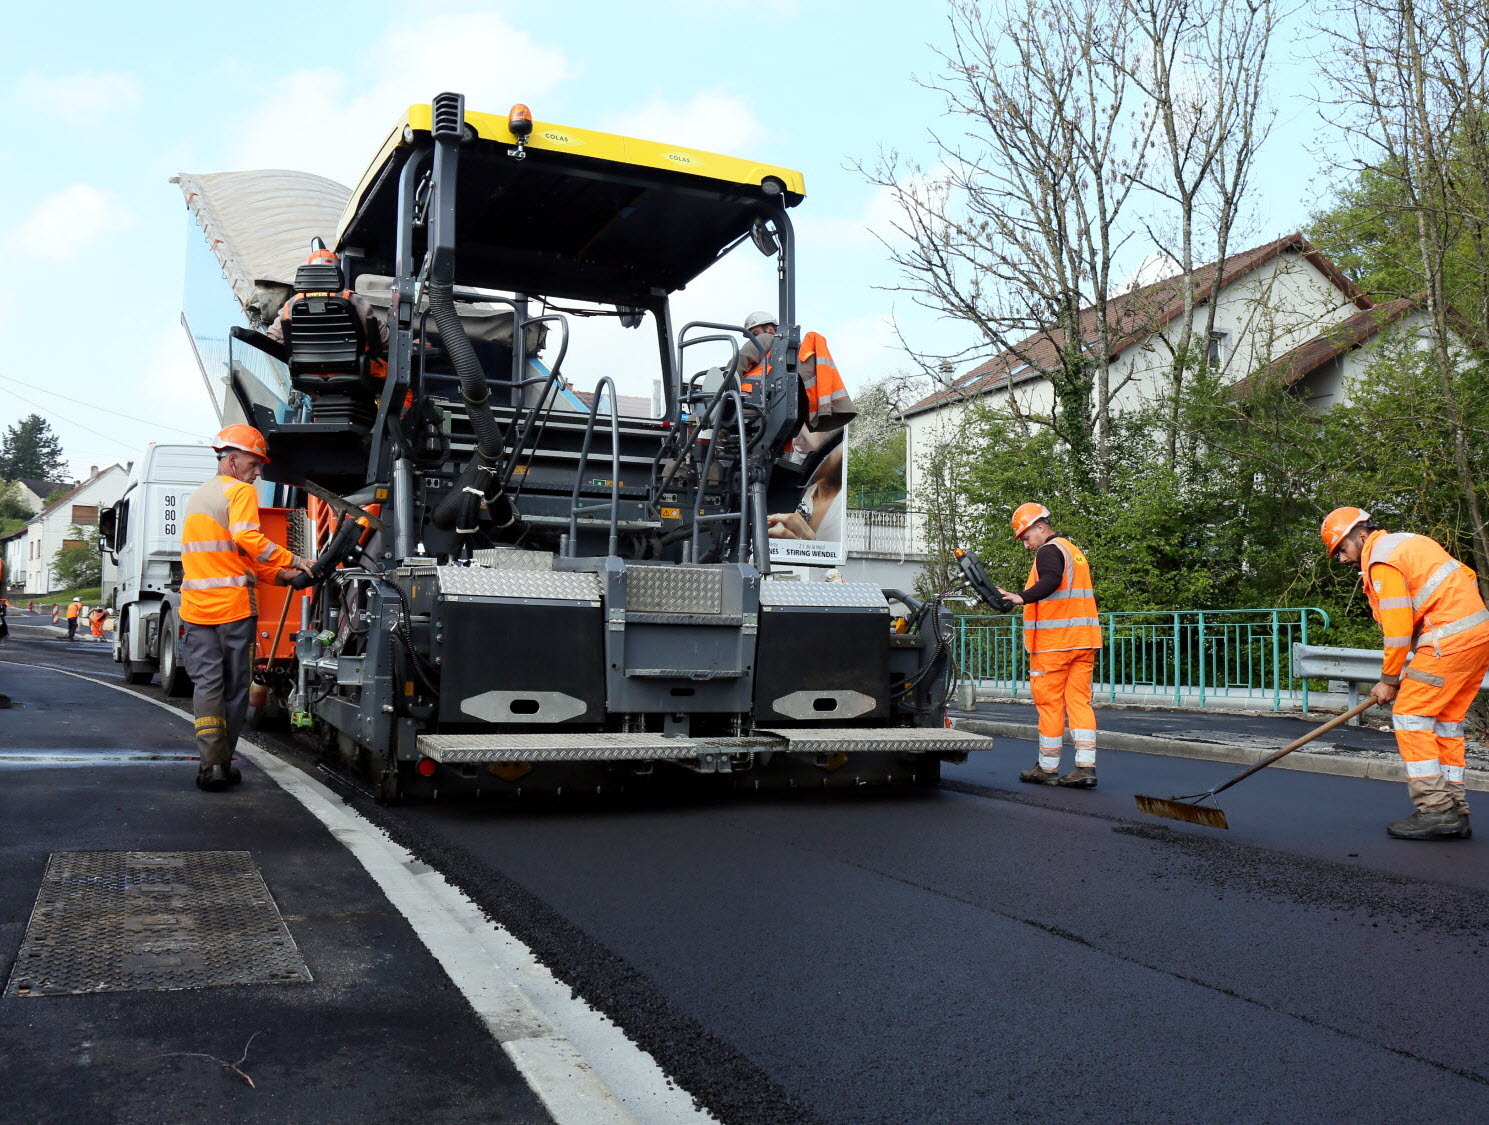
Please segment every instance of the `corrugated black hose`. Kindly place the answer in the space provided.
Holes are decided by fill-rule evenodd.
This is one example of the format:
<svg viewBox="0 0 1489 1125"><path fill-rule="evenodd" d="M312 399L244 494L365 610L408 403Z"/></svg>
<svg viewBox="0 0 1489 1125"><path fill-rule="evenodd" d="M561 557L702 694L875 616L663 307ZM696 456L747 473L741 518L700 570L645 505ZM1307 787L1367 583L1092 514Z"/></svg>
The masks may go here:
<svg viewBox="0 0 1489 1125"><path fill-rule="evenodd" d="M484 370L464 330L454 304L452 283L431 280L426 288L430 313L459 378L460 389L476 438L476 450L461 475L454 490L436 508L431 518L435 527L467 534L476 530L480 504L484 501L498 531L512 526L518 517L503 487L501 470L506 438L490 407L490 392Z"/></svg>

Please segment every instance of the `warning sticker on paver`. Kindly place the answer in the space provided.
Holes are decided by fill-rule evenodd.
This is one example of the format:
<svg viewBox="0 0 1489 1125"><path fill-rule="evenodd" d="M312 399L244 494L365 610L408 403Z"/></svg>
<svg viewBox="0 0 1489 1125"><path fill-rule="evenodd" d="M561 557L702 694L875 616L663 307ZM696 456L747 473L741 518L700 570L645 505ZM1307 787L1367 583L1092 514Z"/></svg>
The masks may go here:
<svg viewBox="0 0 1489 1125"><path fill-rule="evenodd" d="M182 989L237 984L304 983L312 978L249 852L240 851L199 852L59 852L51 855L23 941L4 993L6 997L48 996L117 991Z"/></svg>

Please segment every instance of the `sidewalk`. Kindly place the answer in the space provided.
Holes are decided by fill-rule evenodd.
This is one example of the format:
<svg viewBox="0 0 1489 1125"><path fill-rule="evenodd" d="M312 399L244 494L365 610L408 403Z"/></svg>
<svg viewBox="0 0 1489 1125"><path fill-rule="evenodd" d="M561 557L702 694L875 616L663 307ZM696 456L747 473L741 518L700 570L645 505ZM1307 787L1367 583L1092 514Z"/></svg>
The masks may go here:
<svg viewBox="0 0 1489 1125"><path fill-rule="evenodd" d="M1152 710L1127 707L1105 707L1095 704L1098 728L1097 747L1250 765L1327 721L1339 712L1314 712L1302 717L1261 712ZM1393 734L1366 726L1341 726L1282 759L1272 767L1386 780L1405 779ZM1037 741L1037 713L1032 703L980 702L974 711L952 711L956 726L974 733ZM1489 791L1489 749L1470 740L1464 781L1468 789ZM1388 713L1376 708L1361 717L1368 722L1389 721Z"/></svg>

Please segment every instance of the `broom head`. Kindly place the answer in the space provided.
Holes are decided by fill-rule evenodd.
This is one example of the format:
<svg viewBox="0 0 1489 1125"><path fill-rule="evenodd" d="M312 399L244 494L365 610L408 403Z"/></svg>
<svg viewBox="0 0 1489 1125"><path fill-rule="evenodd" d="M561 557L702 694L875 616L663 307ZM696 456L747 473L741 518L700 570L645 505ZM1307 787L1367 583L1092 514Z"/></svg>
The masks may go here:
<svg viewBox="0 0 1489 1125"><path fill-rule="evenodd" d="M1229 829L1225 814L1220 808L1190 804L1179 800L1137 795L1136 800L1139 810L1145 814L1222 829Z"/></svg>

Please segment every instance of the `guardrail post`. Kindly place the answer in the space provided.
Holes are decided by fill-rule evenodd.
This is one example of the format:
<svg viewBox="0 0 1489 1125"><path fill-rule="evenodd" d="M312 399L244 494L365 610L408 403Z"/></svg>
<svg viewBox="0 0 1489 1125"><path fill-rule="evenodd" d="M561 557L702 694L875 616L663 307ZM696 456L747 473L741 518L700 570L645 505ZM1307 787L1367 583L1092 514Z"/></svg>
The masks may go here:
<svg viewBox="0 0 1489 1125"><path fill-rule="evenodd" d="M1173 615L1172 630L1175 702L1176 706L1182 706L1183 684L1180 637L1180 614L1176 612Z"/></svg>
<svg viewBox="0 0 1489 1125"><path fill-rule="evenodd" d="M1200 705L1204 705L1207 699L1206 634L1205 611L1198 611L1198 644L1199 650L1198 665L1199 671Z"/></svg>
<svg viewBox="0 0 1489 1125"><path fill-rule="evenodd" d="M1278 631L1279 627L1279 621L1278 612L1274 609L1271 614L1272 624L1272 676L1274 700L1273 711L1280 711L1280 655Z"/></svg>

